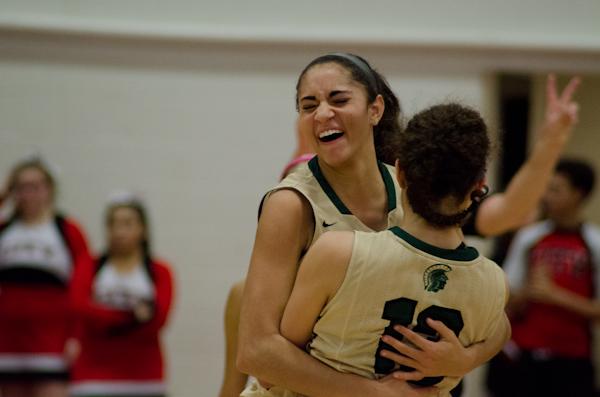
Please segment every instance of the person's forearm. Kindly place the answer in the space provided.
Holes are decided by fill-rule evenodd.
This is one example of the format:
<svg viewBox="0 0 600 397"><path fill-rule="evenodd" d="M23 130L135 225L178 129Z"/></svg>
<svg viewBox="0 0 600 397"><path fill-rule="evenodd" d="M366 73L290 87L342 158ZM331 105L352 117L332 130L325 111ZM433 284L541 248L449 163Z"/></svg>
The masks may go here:
<svg viewBox="0 0 600 397"><path fill-rule="evenodd" d="M242 372L247 373L272 384L312 397L337 397L362 396L369 395L368 384L375 382L352 374L345 374L338 372L324 364L300 349L280 335L274 334L254 343L252 347L239 348L244 351L238 357L238 367Z"/></svg>
<svg viewBox="0 0 600 397"><path fill-rule="evenodd" d="M475 225L478 232L485 236L492 236L506 232L523 225L534 211L546 188L558 159L571 136L578 117L578 104L573 101L573 96L581 80L576 77L571 80L562 92L557 91L555 76L549 75L546 86L546 102L544 119L536 136L534 147L527 160L510 182L505 192L483 202L480 207L475 220Z"/></svg>
<svg viewBox="0 0 600 397"><path fill-rule="evenodd" d="M580 315L586 318L594 320L600 319L600 303L594 300L589 299L577 294L563 288L557 288L555 292L552 295L552 302L556 305Z"/></svg>
<svg viewBox="0 0 600 397"><path fill-rule="evenodd" d="M559 140L540 139L536 144L527 160L514 176L504 192L495 194L481 204L476 221L476 226L479 233L489 237L504 233L523 225L536 209L546 189L557 162L562 152L563 145Z"/></svg>
<svg viewBox="0 0 600 397"><path fill-rule="evenodd" d="M540 139L535 145L526 162L512 179L506 189L504 193L506 201L506 206L510 208L514 215L515 220L521 220L529 215L533 209L534 210L545 191L561 153L564 145L562 141L546 139Z"/></svg>

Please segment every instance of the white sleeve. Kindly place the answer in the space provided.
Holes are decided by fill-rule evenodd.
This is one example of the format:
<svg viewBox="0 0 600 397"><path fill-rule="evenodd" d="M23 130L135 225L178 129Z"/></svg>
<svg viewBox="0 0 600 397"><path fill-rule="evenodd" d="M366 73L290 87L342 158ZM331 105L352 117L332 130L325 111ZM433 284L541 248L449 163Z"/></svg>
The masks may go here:
<svg viewBox="0 0 600 397"><path fill-rule="evenodd" d="M585 223L582 229L582 234L586 244L591 253L591 257L594 275L594 285L595 295L596 299L600 298L600 229L594 225L589 223Z"/></svg>
<svg viewBox="0 0 600 397"><path fill-rule="evenodd" d="M523 229L516 234L511 244L505 260L503 264L503 268L506 273L511 290L518 290L523 286L527 273L529 263L528 255L531 248L540 238L549 233L552 229L552 225L548 222L542 222Z"/></svg>
<svg viewBox="0 0 600 397"><path fill-rule="evenodd" d="M524 234L520 231L513 239L503 265L511 290L518 290L523 286L526 274L527 264L527 255L528 251Z"/></svg>

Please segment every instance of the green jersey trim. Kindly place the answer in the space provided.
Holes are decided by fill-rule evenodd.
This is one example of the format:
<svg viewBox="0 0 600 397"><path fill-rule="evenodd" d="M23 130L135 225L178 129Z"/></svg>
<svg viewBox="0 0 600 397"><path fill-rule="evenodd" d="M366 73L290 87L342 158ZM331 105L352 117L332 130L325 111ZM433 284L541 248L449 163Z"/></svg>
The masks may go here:
<svg viewBox="0 0 600 397"><path fill-rule="evenodd" d="M335 192L324 176L319 165L317 155L308 162L308 166L317 181L325 193L341 214L348 215L352 215L352 213L341 200ZM396 202L397 198L393 178L386 166L382 163L378 161L378 167L385 185L387 195L388 207L388 213L396 209Z"/></svg>
<svg viewBox="0 0 600 397"><path fill-rule="evenodd" d="M475 248L467 246L463 243L457 249L447 249L434 246L427 243L413 236L399 227L393 227L388 230L415 248L429 254L446 260L467 262L475 260L479 257L479 253Z"/></svg>

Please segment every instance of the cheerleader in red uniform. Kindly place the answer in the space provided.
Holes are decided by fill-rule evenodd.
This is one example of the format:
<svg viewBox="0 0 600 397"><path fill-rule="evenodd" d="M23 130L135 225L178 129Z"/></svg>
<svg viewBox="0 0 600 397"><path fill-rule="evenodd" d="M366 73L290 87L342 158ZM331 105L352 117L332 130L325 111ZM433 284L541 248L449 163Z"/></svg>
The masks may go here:
<svg viewBox="0 0 600 397"><path fill-rule="evenodd" d="M126 396L147 397L164 396L166 391L160 333L165 324L171 307L173 282L169 265L152 257L149 248L147 216L144 207L134 197L123 197L110 203L107 211L106 222L108 237L108 252L96 260L95 266L87 272L78 272L75 276L77 286L74 297L78 316L78 338L80 342L81 352L73 367L70 394L74 396Z"/></svg>
<svg viewBox="0 0 600 397"><path fill-rule="evenodd" d="M14 211L7 221L0 224L0 394L4 397L62 397L67 395L69 337L73 331L72 314L69 302L69 291L72 287L72 275L77 268L90 268L91 260L85 239L79 227L70 219L57 214L54 208L55 182L47 167L37 158L19 163L13 170L10 176L6 195L14 201Z"/></svg>

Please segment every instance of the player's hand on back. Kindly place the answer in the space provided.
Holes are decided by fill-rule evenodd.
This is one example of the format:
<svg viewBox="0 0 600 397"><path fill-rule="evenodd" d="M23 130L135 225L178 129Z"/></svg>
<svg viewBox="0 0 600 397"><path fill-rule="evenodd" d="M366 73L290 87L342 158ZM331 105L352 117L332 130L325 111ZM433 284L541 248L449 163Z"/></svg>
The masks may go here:
<svg viewBox="0 0 600 397"><path fill-rule="evenodd" d="M429 340L405 327L398 326L394 329L404 336L410 343L403 342L388 336L384 336L384 341L398 351L382 350L382 356L404 366L415 368L413 372L397 371L392 375L397 379L406 380L419 380L425 377L438 376L449 376L462 377L474 368L474 359L468 349L464 347L452 330L445 326L442 322L428 319L427 324L439 334L440 338L437 342Z"/></svg>

